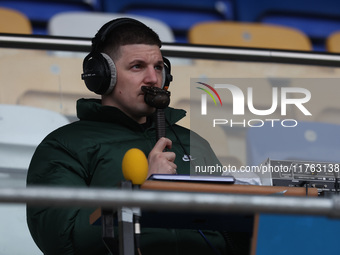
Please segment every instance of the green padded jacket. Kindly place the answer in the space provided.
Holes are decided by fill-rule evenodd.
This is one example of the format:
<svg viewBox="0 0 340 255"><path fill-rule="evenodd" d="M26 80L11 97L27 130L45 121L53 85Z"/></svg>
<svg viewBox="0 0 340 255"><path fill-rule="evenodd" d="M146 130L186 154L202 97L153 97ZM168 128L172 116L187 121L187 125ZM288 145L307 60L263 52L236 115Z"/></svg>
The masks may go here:
<svg viewBox="0 0 340 255"><path fill-rule="evenodd" d="M88 187L117 188L119 183L124 179L121 167L124 154L131 148L138 148L148 155L156 142L156 135L154 123L146 127L135 122L118 109L114 107L102 106L100 100L94 99L79 99L77 103L77 113L79 120L62 127L54 131L45 138L37 148L33 156L29 167L26 186L41 185L84 188ZM76 206L71 208L67 207L27 207L27 221L32 237L43 253L48 255L53 254L61 255L70 254L109 254L101 238L101 227L89 225L89 216L97 208L81 208ZM220 250L222 255L225 248L224 238L217 232L211 231L204 231L204 237L196 230L149 229L142 229L141 242L141 250L143 255L156 254L218 254L214 249ZM186 151L190 151L190 131L176 124L179 120L185 116L185 111L168 107L165 112L168 123L166 130L166 135L173 143L171 150L176 153L177 174L190 174L190 163L184 157ZM201 155L191 155L197 160L196 164L209 164L216 165L218 161L209 144L196 134L192 133L191 138Z"/></svg>

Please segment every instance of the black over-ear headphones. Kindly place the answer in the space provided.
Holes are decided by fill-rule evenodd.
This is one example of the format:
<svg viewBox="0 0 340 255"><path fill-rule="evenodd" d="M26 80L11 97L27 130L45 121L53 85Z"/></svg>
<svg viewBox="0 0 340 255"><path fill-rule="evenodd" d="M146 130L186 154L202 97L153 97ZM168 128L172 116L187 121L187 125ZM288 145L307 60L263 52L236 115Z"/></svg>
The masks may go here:
<svg viewBox="0 0 340 255"><path fill-rule="evenodd" d="M118 18L107 23L101 28L92 40L92 49L90 53L84 58L83 65L83 73L81 77L84 81L88 89L91 91L101 95L105 94L109 94L113 89L116 83L117 74L115 65L112 59L106 54L101 52L101 49L105 43L108 36L111 32L119 26L127 24L132 24L138 26L144 26L146 25L134 19L128 18ZM167 58L163 57L164 67L162 88L167 90L172 79L171 70L171 66L170 62Z"/></svg>

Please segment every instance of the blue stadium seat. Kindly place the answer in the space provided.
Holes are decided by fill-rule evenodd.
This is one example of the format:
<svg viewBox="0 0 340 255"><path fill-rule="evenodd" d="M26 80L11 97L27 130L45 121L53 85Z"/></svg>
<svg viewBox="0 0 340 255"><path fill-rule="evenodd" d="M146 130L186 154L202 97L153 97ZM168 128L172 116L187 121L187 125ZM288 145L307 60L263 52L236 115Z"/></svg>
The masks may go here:
<svg viewBox="0 0 340 255"><path fill-rule="evenodd" d="M232 19L233 15L232 0L222 0L224 1L208 0L200 1L192 0L184 1L176 0L168 2L162 2L154 0L149 0L141 2L134 0L128 0L118 3L104 0L103 6L104 12L115 12L131 14L144 16L158 19L170 26L174 33L176 38L176 42L187 42L187 31L196 23L204 21L211 21Z"/></svg>
<svg viewBox="0 0 340 255"><path fill-rule="evenodd" d="M164 9L173 7L179 10L182 8L201 9L201 10L208 9L206 10L215 9L232 19L234 18L231 16L234 12L233 5L234 0L199 0L201 1L193 0L185 0L187 1L177 0L170 1L148 0L143 1L135 0L125 0L121 1L101 0L101 4L103 11L108 12L120 12L131 8L135 6L145 6L149 7L154 6Z"/></svg>
<svg viewBox="0 0 340 255"><path fill-rule="evenodd" d="M310 37L315 51L325 51L325 40L330 34L339 29L340 25L340 2L332 0L317 0L313 1L305 0L301 0L297 1L293 0L282 1L262 0L255 1L249 0L239 0L235 2L235 16L238 21L242 21L261 22L294 27L302 31Z"/></svg>
<svg viewBox="0 0 340 255"><path fill-rule="evenodd" d="M171 27L174 33L176 38L176 42L187 43L187 33L192 26L197 23L204 21L215 21L224 19L221 15L215 12L211 11L204 11L200 10L194 11L192 9L188 10L183 9L179 10L164 9L150 8L138 8L132 9L126 11L125 13L145 16L155 18L160 20L164 22Z"/></svg>
<svg viewBox="0 0 340 255"><path fill-rule="evenodd" d="M238 0L234 2L235 6L235 19L241 21L246 21L253 22L258 21L262 18L267 14L273 12L296 13L314 14L316 16L320 15L323 16L340 16L340 2L332 0L316 0L312 1L308 0L289 0L283 1L261 0L254 1L252 0Z"/></svg>

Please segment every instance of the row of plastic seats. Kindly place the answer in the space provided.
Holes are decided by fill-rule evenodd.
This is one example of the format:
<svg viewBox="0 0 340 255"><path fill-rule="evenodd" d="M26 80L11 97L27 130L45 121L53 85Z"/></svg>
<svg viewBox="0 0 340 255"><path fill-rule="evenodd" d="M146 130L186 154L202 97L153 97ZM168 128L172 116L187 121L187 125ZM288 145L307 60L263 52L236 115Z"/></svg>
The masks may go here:
<svg viewBox="0 0 340 255"><path fill-rule="evenodd" d="M46 26L50 18L58 13L68 11L78 11L112 13L123 13L126 15L139 15L157 19L168 25L174 33L176 42L188 42L187 37L187 32L196 24L202 22L218 21L257 22L267 24L281 25L295 28L300 30L308 36L312 43L313 50L325 50L325 40L333 33L338 30L340 22L340 16L337 10L339 4L331 0L310 2L306 0L302 0L297 3L291 0L283 2L264 0L255 1L243 0L206 0L198 1L194 0L182 1L176 0L169 2L161 2L157 0L149 0L143 1L129 0L119 1L97 0L88 1L76 0L69 1L63 0L56 0L47 2L39 0L30 0L0 1L0 6L13 8L23 13L29 18L33 25L33 31L35 34L40 33L46 33Z"/></svg>
<svg viewBox="0 0 340 255"><path fill-rule="evenodd" d="M296 29L288 27L267 24L244 22L222 21L199 22L190 28L188 34L188 42L195 44L202 44L217 45L237 47L249 47L307 51L312 50L312 43L308 37L302 32ZM160 36L162 41L167 42L175 42L175 36L172 30L168 25L161 21L150 17L130 14L107 13L95 12L81 12L62 12L51 17L48 23L48 31L49 35L62 36L92 37L95 34L99 27L109 20L120 17L127 16L140 20L154 29ZM0 32L27 33L32 33L32 26L28 18L23 15L19 12L14 10L1 8L0 11ZM328 52L340 52L340 32L336 32L329 37L326 44ZM9 22L13 19L15 21Z"/></svg>
<svg viewBox="0 0 340 255"><path fill-rule="evenodd" d="M161 20L167 24L174 30L177 41L181 40L186 42L185 33L191 27L198 22L215 21L257 22L267 24L279 25L291 27L300 30L308 36L312 43L313 50L320 51L325 51L325 39L340 28L340 2L332 0L314 0L316 1L302 0L296 1L292 0L282 1L260 0L255 1L251 0L207 0L197 1L193 0L183 1L176 0L169 2L161 2L157 0L147 0L142 3L137 0L128 0L122 1L118 4L109 0L103 0L103 11L108 12L120 12L130 14L138 14L156 18Z"/></svg>
<svg viewBox="0 0 340 255"><path fill-rule="evenodd" d="M205 22L194 25L189 31L189 42L199 44L225 45L230 46L271 48L297 50L311 50L311 45L308 39L298 31L287 28L256 24L216 21L218 22ZM159 34L162 41L167 42L174 42L175 38L171 28L161 21L143 16L128 14L130 15L93 12L63 12L52 16L48 23L48 34L58 36L68 36L91 37L95 34L99 27L109 20L124 16L128 16L140 20L151 27ZM1 18L8 21L10 14L17 22L0 22L2 24L16 24L19 29L19 22L20 20L23 30L13 30L13 32L24 32L29 33L31 30L28 19L21 16L17 11L5 10L1 11ZM9 27L3 30L7 32L14 27ZM286 38L290 38L290 40L282 40Z"/></svg>
<svg viewBox="0 0 340 255"><path fill-rule="evenodd" d="M59 13L69 11L86 11L90 12L95 11L101 11L101 0L93 0L89 1L77 0L54 0L50 1L36 0L12 0L8 1L4 0L0 0L0 7L12 9L16 10L20 12L30 20L34 34L46 34L46 26L51 17Z"/></svg>
<svg viewBox="0 0 340 255"><path fill-rule="evenodd" d="M164 23L158 20L152 18L136 15L130 15L109 13L76 11L78 12L64 12L53 15L49 20L47 26L48 35L61 36L92 37L93 37L100 27L108 21L116 18L128 16L139 20L151 27L159 34L162 41L167 42L174 42L175 40L174 35L170 27L169 27ZM31 22L27 16L16 10L8 8L0 8L0 33L34 34Z"/></svg>
<svg viewBox="0 0 340 255"><path fill-rule="evenodd" d="M44 1L40 0L20 0L6 1L0 0L0 7L12 8L21 12L32 22L34 34L46 34L46 30L47 24L51 17L58 13L73 11L99 12L106 13L123 13L127 15L136 15L145 16L161 20L169 26L174 32L176 36L176 41L186 41L186 32L190 26L197 22L211 20L221 20L230 19L229 14L231 9L224 3L228 3L232 0L212 0L194 1L196 0L180 1L176 0L165 4L159 1L149 0L143 2L132 0L117 1L95 0L90 1L78 0L73 0L69 1L65 0Z"/></svg>

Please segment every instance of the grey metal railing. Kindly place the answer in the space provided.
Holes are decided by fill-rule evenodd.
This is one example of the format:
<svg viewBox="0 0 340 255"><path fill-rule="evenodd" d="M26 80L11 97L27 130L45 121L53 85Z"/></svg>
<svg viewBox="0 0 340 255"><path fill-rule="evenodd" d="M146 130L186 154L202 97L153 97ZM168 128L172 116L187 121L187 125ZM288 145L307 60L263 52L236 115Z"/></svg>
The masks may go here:
<svg viewBox="0 0 340 255"><path fill-rule="evenodd" d="M227 47L203 45L164 43L161 49L164 55L172 57L194 58L215 59L227 60L273 62L311 65L328 66L340 66L340 55L323 52L291 51L263 49ZM9 48L35 49L50 50L89 52L91 47L91 38L68 37L29 35L7 34L0 34L0 47Z"/></svg>
<svg viewBox="0 0 340 255"><path fill-rule="evenodd" d="M137 190L103 189L64 188L58 187L29 187L27 188L0 188L0 203L23 203L31 205L60 206L102 207L107 208L116 208L124 206L129 207L139 207L142 209L155 209L171 211L190 211L213 212L274 213L321 215L331 217L340 217L340 196L336 195L327 198L323 197L301 197L250 195L224 194L176 192Z"/></svg>

